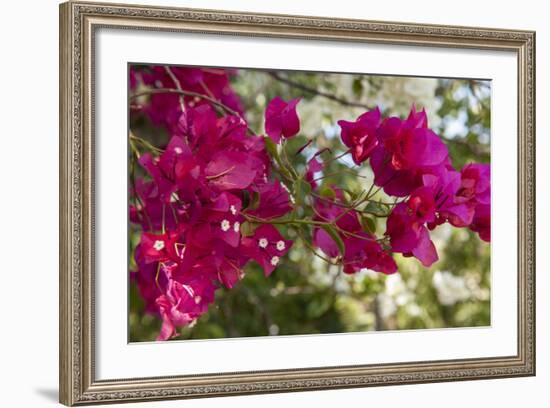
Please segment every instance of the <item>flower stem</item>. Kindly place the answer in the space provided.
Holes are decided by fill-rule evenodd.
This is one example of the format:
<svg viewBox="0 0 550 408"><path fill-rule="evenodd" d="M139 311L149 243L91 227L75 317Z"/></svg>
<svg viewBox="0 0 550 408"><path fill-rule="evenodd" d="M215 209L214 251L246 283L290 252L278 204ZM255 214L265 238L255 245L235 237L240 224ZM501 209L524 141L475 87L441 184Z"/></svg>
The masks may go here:
<svg viewBox="0 0 550 408"><path fill-rule="evenodd" d="M331 163L338 160L343 157L350 153L350 151L349 149L339 155L331 158L324 162L325 166L326 166Z"/></svg>
<svg viewBox="0 0 550 408"><path fill-rule="evenodd" d="M160 153L164 152L164 150L157 147L151 144L151 143L144 139L134 135L132 132L129 132L129 137L131 145L132 145L132 141L138 142L139 143L144 147L151 151L156 153Z"/></svg>
<svg viewBox="0 0 550 408"><path fill-rule="evenodd" d="M325 222L306 219L264 219L255 217L248 214L243 213L243 216L250 222L261 224L288 225L287 224L313 225L320 226L325 225L329 225L330 223Z"/></svg>
<svg viewBox="0 0 550 408"><path fill-rule="evenodd" d="M172 80L179 91L183 91L182 90L181 84L179 80L172 71L170 67L168 66L164 66L165 70ZM185 105L184 96L180 94L179 99L180 107L183 113L186 111Z"/></svg>

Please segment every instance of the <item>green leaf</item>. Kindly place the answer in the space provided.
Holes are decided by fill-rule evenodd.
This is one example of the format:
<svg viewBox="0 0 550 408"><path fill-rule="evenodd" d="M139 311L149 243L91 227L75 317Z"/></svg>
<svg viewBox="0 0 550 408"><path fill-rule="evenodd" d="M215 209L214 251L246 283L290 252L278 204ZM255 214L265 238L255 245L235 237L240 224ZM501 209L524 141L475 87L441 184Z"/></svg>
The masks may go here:
<svg viewBox="0 0 550 408"><path fill-rule="evenodd" d="M356 201L360 199L364 193L364 190L358 191L354 191L346 188L341 188L341 190L345 192L344 197L348 202L352 202Z"/></svg>
<svg viewBox="0 0 550 408"><path fill-rule="evenodd" d="M373 218L362 215L361 220L362 227L370 233L373 234L377 233L376 232L376 223L374 219Z"/></svg>
<svg viewBox="0 0 550 408"><path fill-rule="evenodd" d="M294 179L291 172L286 168L279 154L277 145L268 137L264 137L265 146L268 153L273 160L277 163L279 170L283 176L290 180Z"/></svg>
<svg viewBox="0 0 550 408"><path fill-rule="evenodd" d="M311 185L306 181L302 179L298 179L294 184L294 189L295 199L298 204L302 204L305 202L305 198L311 193Z"/></svg>
<svg viewBox="0 0 550 408"><path fill-rule="evenodd" d="M335 192L331 187L327 186L322 186L319 191L319 193L322 197L330 199L334 199L336 197L336 193Z"/></svg>
<svg viewBox="0 0 550 408"><path fill-rule="evenodd" d="M265 138L264 136L264 141L266 149L270 155L270 156L274 158L279 156L277 149L277 145L273 141L272 139L266 136Z"/></svg>
<svg viewBox="0 0 550 408"><path fill-rule="evenodd" d="M374 215L383 217L388 215L388 210L387 212L386 206L377 202L370 201L363 210Z"/></svg>
<svg viewBox="0 0 550 408"><path fill-rule="evenodd" d="M332 225L322 225L321 228L333 239L337 246L341 255L344 256L345 254L345 247L343 242L340 236L336 230Z"/></svg>

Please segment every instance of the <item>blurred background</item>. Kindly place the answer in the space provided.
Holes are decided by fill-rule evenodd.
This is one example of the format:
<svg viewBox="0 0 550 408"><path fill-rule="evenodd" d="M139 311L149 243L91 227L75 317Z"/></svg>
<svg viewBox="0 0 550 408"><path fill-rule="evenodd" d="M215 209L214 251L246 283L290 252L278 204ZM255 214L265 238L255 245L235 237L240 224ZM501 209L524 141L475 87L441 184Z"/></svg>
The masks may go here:
<svg viewBox="0 0 550 408"><path fill-rule="evenodd" d="M250 262L244 278L231 290L221 289L216 292L216 300L194 326L182 328L178 340L301 334L480 326L490 325L490 244L481 241L475 233L444 224L431 233L440 259L427 270L415 259L394 255L400 272L388 276L365 269L353 275L342 274L339 267L329 265L311 253L291 229L279 229L284 236L295 241L291 250L268 279L257 264ZM251 128L263 135L263 116L266 105L276 95L286 100L296 97L302 98L297 110L302 123L299 135L289 141L288 151L296 151L310 139L316 141L293 159L297 168L303 170L306 162L318 150L327 147L336 155L346 150L340 141L337 120L354 120L368 108L379 107L384 116L394 115L405 117L413 104L419 109L426 109L430 127L441 136L448 146L453 164L457 169L470 162L490 163L490 81L475 80L398 77L366 75L312 73L289 71L265 71L240 69L232 78L232 86L243 102L245 114ZM129 341L154 341L161 323L157 316L145 313L137 288L130 283ZM344 173L323 181L358 190L372 185L373 175L367 163L360 168L361 179ZM163 130L154 128L141 117L130 125L164 142L168 137ZM135 270L132 251L139 240L139 229L130 224L130 270ZM382 235L385 228L385 219L379 219L375 229L378 236ZM350 157L343 157L337 164L354 167Z"/></svg>

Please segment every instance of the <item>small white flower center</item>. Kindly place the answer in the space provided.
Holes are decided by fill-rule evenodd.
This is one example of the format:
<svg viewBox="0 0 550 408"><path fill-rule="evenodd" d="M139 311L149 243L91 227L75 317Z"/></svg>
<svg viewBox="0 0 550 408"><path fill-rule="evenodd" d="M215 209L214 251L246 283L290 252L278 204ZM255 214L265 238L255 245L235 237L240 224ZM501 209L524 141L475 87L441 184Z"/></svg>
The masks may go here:
<svg viewBox="0 0 550 408"><path fill-rule="evenodd" d="M221 223L221 230L225 232L229 230L231 226L230 222L228 220L224 219Z"/></svg>
<svg viewBox="0 0 550 408"><path fill-rule="evenodd" d="M231 215L236 215L237 211L236 207L233 205L230 206L230 212L233 214Z"/></svg>
<svg viewBox="0 0 550 408"><path fill-rule="evenodd" d="M276 246L277 250L282 251L284 250L286 246L284 241L281 240L277 242Z"/></svg>
<svg viewBox="0 0 550 408"><path fill-rule="evenodd" d="M201 296L198 295L194 297L194 300L196 304L199 304L200 303L202 299Z"/></svg>
<svg viewBox="0 0 550 408"><path fill-rule="evenodd" d="M271 265L276 266L279 262L279 257L277 256L273 256L270 261Z"/></svg>
<svg viewBox="0 0 550 408"><path fill-rule="evenodd" d="M165 246L165 244L163 240L156 240L154 243L153 248L158 251L162 250Z"/></svg>
<svg viewBox="0 0 550 408"><path fill-rule="evenodd" d="M259 247L264 248L266 248L268 244L268 242L266 238L261 238L258 243Z"/></svg>
<svg viewBox="0 0 550 408"><path fill-rule="evenodd" d="M240 232L240 224L239 222L235 222L233 226L234 231L236 232Z"/></svg>
<svg viewBox="0 0 550 408"><path fill-rule="evenodd" d="M182 153L183 151L181 147L175 147L174 150L174 152L178 155Z"/></svg>

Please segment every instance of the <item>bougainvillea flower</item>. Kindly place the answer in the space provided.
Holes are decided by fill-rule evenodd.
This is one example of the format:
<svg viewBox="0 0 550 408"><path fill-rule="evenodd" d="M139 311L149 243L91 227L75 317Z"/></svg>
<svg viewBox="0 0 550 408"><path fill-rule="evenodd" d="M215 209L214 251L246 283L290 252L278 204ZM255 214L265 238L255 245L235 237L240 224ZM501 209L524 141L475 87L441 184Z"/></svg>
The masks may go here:
<svg viewBox="0 0 550 408"><path fill-rule="evenodd" d="M282 137L286 138L290 138L296 135L300 129L300 122L296 111L296 107L300 100L299 98L293 99L287 102L279 97L276 97L268 103L265 113L265 129L267 134L275 143L279 143Z"/></svg>
<svg viewBox="0 0 550 408"><path fill-rule="evenodd" d="M231 115L218 118L214 110L208 105L203 105L196 108L190 108L180 116L177 129L177 134L187 141L191 149L199 156L207 158L217 151L236 149L241 150L247 143L246 133L247 129L247 122L241 117ZM253 139L263 139L257 136Z"/></svg>
<svg viewBox="0 0 550 408"><path fill-rule="evenodd" d="M222 151L213 154L211 159L205 169L206 180L209 180L210 184L221 190L245 189L250 185L256 176L256 164L253 157L243 152L229 151Z"/></svg>
<svg viewBox="0 0 550 408"><path fill-rule="evenodd" d="M491 193L490 184L490 165L486 164L467 164L461 171L461 182L460 187L456 194L458 199L462 201L474 200L478 203L483 204L490 204Z"/></svg>
<svg viewBox="0 0 550 408"><path fill-rule="evenodd" d="M157 234L145 232L142 233L140 242L136 249L136 261L147 264L155 262L162 262L171 261L178 262L181 258L183 245L179 243L180 232L176 231L170 231L163 234Z"/></svg>
<svg viewBox="0 0 550 408"><path fill-rule="evenodd" d="M253 208L249 211L249 214L262 219L268 219L283 216L292 210L289 193L283 186L279 180L276 180L271 183L267 183L260 187L257 193L260 196L257 204L257 208Z"/></svg>
<svg viewBox="0 0 550 408"><path fill-rule="evenodd" d="M378 107L359 116L355 122L341 120L337 122L341 129L341 138L344 144L350 149L353 159L356 164L360 164L369 158L370 154L378 144L377 131L380 121L381 115Z"/></svg>
<svg viewBox="0 0 550 408"><path fill-rule="evenodd" d="M277 266L282 258L289 250L293 242L290 240L285 240L277 229L273 225L265 224L259 227L254 231L254 235L250 237L246 237L242 239L242 246L247 255L258 262L263 269L265 276L269 276Z"/></svg>
<svg viewBox="0 0 550 408"><path fill-rule="evenodd" d="M486 204L490 203L490 170L488 165L466 165L460 173L450 167L436 175L429 174L423 175L423 184L430 187L432 189L436 202L438 217L435 223L429 223L428 226L432 228L446 221L457 227L464 227L469 226L472 222L476 206L480 202Z"/></svg>
<svg viewBox="0 0 550 408"><path fill-rule="evenodd" d="M218 101L240 114L243 113L240 99L231 87L230 78L235 74L236 70L216 68L174 67L169 68L183 90L205 95ZM156 93L151 95L145 106L144 111L154 124L165 126L170 132L174 132L178 125L178 120L182 112L180 105L180 96L174 93ZM146 85L155 88L168 88L177 89L178 85L169 74L165 66L150 66L146 68L133 66L131 71L134 79L134 87L137 77ZM186 108L200 107L206 105L210 106L211 102L207 99L194 96L183 96Z"/></svg>
<svg viewBox="0 0 550 408"><path fill-rule="evenodd" d="M412 193L406 203L408 210L419 223L432 222L435 220L436 212L436 205L433 190L429 187L420 187Z"/></svg>
<svg viewBox="0 0 550 408"><path fill-rule="evenodd" d="M409 210L405 203L400 203L394 207L387 220L386 235L390 236L390 243L393 251L403 253L410 253L414 249L418 242L419 232L419 224Z"/></svg>
<svg viewBox="0 0 550 408"><path fill-rule="evenodd" d="M337 244L324 229L320 228L315 228L313 235L313 245L317 248L321 249L328 257L332 258L336 258L341 255Z"/></svg>
<svg viewBox="0 0 550 408"><path fill-rule="evenodd" d="M475 209L475 212L472 223L469 227L471 230L478 233L480 238L487 242L491 242L491 209L490 204L478 204Z"/></svg>
<svg viewBox="0 0 550 408"><path fill-rule="evenodd" d="M308 172L310 172L312 174L322 171L323 167L324 167L322 163L318 160L316 156L313 156L308 162Z"/></svg>
<svg viewBox="0 0 550 408"><path fill-rule="evenodd" d="M364 251L366 255L360 268L365 268L386 274L392 274L397 272L397 265L390 253L386 250L384 250L380 244L374 240L364 242Z"/></svg>
<svg viewBox="0 0 550 408"><path fill-rule="evenodd" d="M236 260L226 256L222 260L217 267L217 278L225 287L229 289L233 288L238 281L243 278L244 274L243 267L245 266L240 264Z"/></svg>
<svg viewBox="0 0 550 408"><path fill-rule="evenodd" d="M421 185L421 176L417 171L407 170L396 170L387 163L391 163L391 155L383 146L379 145L373 151L370 158L370 164L375 176L374 182L377 186L382 187L386 194L398 197L404 197L410 194L413 190Z"/></svg>
<svg viewBox="0 0 550 408"><path fill-rule="evenodd" d="M344 273L351 274L365 268L384 273L388 275L397 271L397 266L391 255L387 253L371 234L359 231L354 233L341 233L340 236L344 245L345 250L342 259L343 269ZM331 236L323 228L316 228L314 232L313 241L314 245L322 250L325 254L331 258L335 258L341 255L337 245Z"/></svg>
<svg viewBox="0 0 550 408"><path fill-rule="evenodd" d="M354 273L365 268L388 274L396 272L397 267L393 259L376 240L373 235L363 230L357 211L344 208L337 202L324 199L315 201L317 220L335 222L338 228L337 232L344 246L344 254L341 254L338 245L324 228L315 228L313 234L313 244L331 258L341 257L345 273ZM335 187L336 200L341 201L343 197L342 191Z"/></svg>
<svg viewBox="0 0 550 408"><path fill-rule="evenodd" d="M158 159L153 157L150 153L145 153L140 157L139 162L147 171L153 179L157 186L158 190L159 198L166 203L173 201L173 195L180 185L194 185L201 175L200 169L190 149L180 137L175 136L171 138L166 150L162 153Z"/></svg>
<svg viewBox="0 0 550 408"><path fill-rule="evenodd" d="M193 279L184 283L172 279L168 281L166 293L158 297L156 301L163 323L159 334L156 340L166 340L177 335L176 328L187 325L195 321L198 317L206 312L209 304L213 302L214 296L215 288L209 280L205 279Z"/></svg>
<svg viewBox="0 0 550 408"><path fill-rule="evenodd" d="M182 136L182 139L186 140L192 150L196 151L203 146L209 149L215 144L219 134L217 126L218 117L213 109L208 105L204 105L194 108L189 108L184 112L180 114L175 134Z"/></svg>
<svg viewBox="0 0 550 408"><path fill-rule="evenodd" d="M218 100L235 111L242 113L242 103L232 88L230 83L230 79L237 71L232 69L214 68L182 67L174 66L170 68L174 75L179 81L183 89L210 96ZM166 69L162 66L155 66L154 69L157 75L156 80L160 77L167 79L164 83L169 87L175 87L173 81L164 76ZM210 103L206 100L190 96L187 100L191 106L197 106Z"/></svg>
<svg viewBox="0 0 550 408"><path fill-rule="evenodd" d="M155 125L163 126L170 130L176 128L180 116L182 112L181 109L179 96L174 93L156 93L151 95L150 95L148 103L144 105L143 111L151 121Z"/></svg>
<svg viewBox="0 0 550 408"><path fill-rule="evenodd" d="M419 230L418 242L411 252L412 256L416 257L424 266L429 267L439 259L435 246L431 240L429 233L429 231L426 227L422 226Z"/></svg>
<svg viewBox="0 0 550 408"><path fill-rule="evenodd" d="M417 113L414 107L406 120L395 117L388 118L383 121L378 130L379 145L373 151L371 157L371 165L375 175L375 184L382 187L387 194L401 197L410 194L413 190L421 185L421 176L426 173L436 173L438 169L446 167L449 163L448 151L446 146L436 134L427 127L427 119L424 111Z"/></svg>
<svg viewBox="0 0 550 408"><path fill-rule="evenodd" d="M408 126L412 128L428 128L428 122L426 113L424 108L422 111L417 111L414 103L406 120Z"/></svg>
<svg viewBox="0 0 550 408"><path fill-rule="evenodd" d="M324 167L323 163L320 162L316 156L314 156L308 161L306 170L305 179L310 185L312 189L318 188L317 187L318 183L315 179L315 173L322 171Z"/></svg>
<svg viewBox="0 0 550 408"><path fill-rule="evenodd" d="M232 247L222 242L218 241L217 243L213 244L209 255L203 258L194 265L196 273L207 274L211 273L213 277L227 288L232 288L237 282L243 278L244 274L244 268L250 259L244 252L242 247Z"/></svg>
<svg viewBox="0 0 550 408"><path fill-rule="evenodd" d="M186 140L193 153L193 157L196 161L201 163L201 169L208 174L209 179L215 180L219 174L220 180L215 181L213 185L219 184L217 188L225 190L240 184L242 180L235 182L235 178L243 178L238 173L249 173L254 182L260 183L263 179L269 175L270 165L269 158L266 152L263 137L255 135L247 135L248 127L246 121L241 117L231 115L218 118L210 106L204 105L194 109L190 109L181 115L178 134L182 140ZM238 166L231 170L237 161Z"/></svg>
<svg viewBox="0 0 550 408"><path fill-rule="evenodd" d="M423 176L423 182L426 187L430 188L433 194L436 206L437 216L437 220L428 220L428 226L432 229L436 226L446 221L457 227L463 227L470 224L474 214L475 202L471 200L465 200L457 196L461 183L461 176L455 169L448 168L436 175L427 174Z"/></svg>
<svg viewBox="0 0 550 408"><path fill-rule="evenodd" d="M340 234L344 244L344 254L342 260L344 273L348 273L349 274L354 273L361 269L365 261L369 257L369 253L365 250L370 249L369 242L374 239L370 234L357 232L346 236L345 234Z"/></svg>
<svg viewBox="0 0 550 408"><path fill-rule="evenodd" d="M134 182L130 192L135 197L134 204L130 204L129 218L132 223L140 224L143 230L154 230L158 231L162 229L163 223L166 229L175 229L180 217L184 217L185 210L174 203L167 204L159 199L157 184L151 181L145 181L139 177Z"/></svg>
<svg viewBox="0 0 550 408"><path fill-rule="evenodd" d="M382 247L371 234L362 234L363 238L353 237L349 237L344 240L346 249L346 253L343 262L344 267L343 271L348 274L355 273L363 269L368 269L386 274L392 274L397 272L397 266L392 256L386 251Z"/></svg>
<svg viewBox="0 0 550 408"><path fill-rule="evenodd" d="M412 169L425 166L434 166L442 163L448 158L448 151L445 145L439 137L427 127L427 119L425 119L425 112L417 113L413 108L408 118L404 121L396 117L391 117L384 120L381 125L378 131L378 136L385 149L391 154L391 166L396 170L401 170Z"/></svg>
<svg viewBox="0 0 550 408"><path fill-rule="evenodd" d="M160 276L159 264L155 263L146 264L142 262L141 263L136 261L138 263L138 267L137 271L131 272L130 277L131 281L136 283L140 295L144 303L144 308L147 313L157 313L158 309L155 301L162 293L160 289L161 285L157 283L167 275L164 273Z"/></svg>
<svg viewBox="0 0 550 408"><path fill-rule="evenodd" d="M386 233L390 238L390 242L392 251L402 253L406 255L414 255L424 266L428 267L439 259L434 245L430 238L428 229L417 219L415 214L411 211L406 203L399 203L393 209L387 220L387 226Z"/></svg>
<svg viewBox="0 0 550 408"><path fill-rule="evenodd" d="M240 230L243 219L241 212L242 204L240 199L234 195L226 192L219 195L210 205L204 207L203 220L211 226L209 234L213 238L221 239L229 245L233 247L238 247L240 240ZM203 229L203 234L207 231Z"/></svg>

